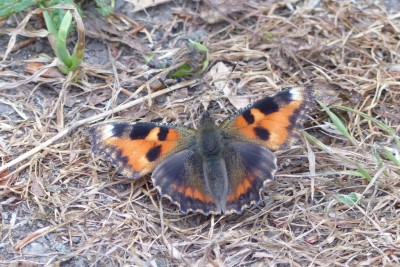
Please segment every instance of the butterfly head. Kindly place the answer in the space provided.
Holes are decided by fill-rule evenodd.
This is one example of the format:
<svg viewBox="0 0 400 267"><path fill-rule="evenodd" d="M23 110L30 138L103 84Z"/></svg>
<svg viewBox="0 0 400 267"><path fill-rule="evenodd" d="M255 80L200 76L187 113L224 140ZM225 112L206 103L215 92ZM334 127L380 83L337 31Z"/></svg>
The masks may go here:
<svg viewBox="0 0 400 267"><path fill-rule="evenodd" d="M207 111L209 110L205 110L202 114L201 116L200 123L200 124L202 127L208 125L214 125L214 121L211 117L209 112Z"/></svg>

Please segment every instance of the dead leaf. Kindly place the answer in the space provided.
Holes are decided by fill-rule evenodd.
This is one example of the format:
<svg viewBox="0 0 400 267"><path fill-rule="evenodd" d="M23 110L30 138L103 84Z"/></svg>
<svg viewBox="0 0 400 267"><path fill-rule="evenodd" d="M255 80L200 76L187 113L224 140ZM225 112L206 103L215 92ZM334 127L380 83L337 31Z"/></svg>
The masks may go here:
<svg viewBox="0 0 400 267"><path fill-rule="evenodd" d="M1 172L0 173L0 186L3 186L8 185L11 179L11 175L8 174L10 174L9 169L6 169ZM9 156L5 156L2 158L2 162L4 163L9 161Z"/></svg>
<svg viewBox="0 0 400 267"><path fill-rule="evenodd" d="M156 6L163 3L169 2L171 0L128 0L127 2L134 4L135 8L134 7L134 12L142 10L147 8Z"/></svg>
<svg viewBox="0 0 400 267"><path fill-rule="evenodd" d="M111 91L101 90L99 90L95 93L90 95L89 100L89 102L91 106L95 106L108 100L111 98Z"/></svg>
<svg viewBox="0 0 400 267"><path fill-rule="evenodd" d="M39 76L46 78L59 78L65 76L59 72L57 68L53 67L54 68L49 68L42 74ZM35 73L45 66L44 64L37 62L30 62L26 65L25 70L25 71L31 74L33 74Z"/></svg>
<svg viewBox="0 0 400 267"><path fill-rule="evenodd" d="M310 244L314 244L319 241L319 236L317 235L313 235L304 239L305 241L306 242Z"/></svg>
<svg viewBox="0 0 400 267"><path fill-rule="evenodd" d="M242 11L243 12L249 12L250 10L245 6L243 1L237 0L232 1L216 0L209 0L204 2L208 5L203 7L200 12L200 16L203 20L209 24L215 24L222 21L229 19L228 16L233 13Z"/></svg>
<svg viewBox="0 0 400 267"><path fill-rule="evenodd" d="M4 186L8 184L11 178L12 177L7 175L9 175L9 170L7 169L3 170L5 171L0 172L0 186Z"/></svg>
<svg viewBox="0 0 400 267"><path fill-rule="evenodd" d="M249 105L251 101L247 98L242 96L237 96L233 85L229 83L229 76L232 72L231 68L227 67L223 62L219 62L210 69L209 73L213 80L213 84L218 90L223 92L224 95L235 108L239 110Z"/></svg>

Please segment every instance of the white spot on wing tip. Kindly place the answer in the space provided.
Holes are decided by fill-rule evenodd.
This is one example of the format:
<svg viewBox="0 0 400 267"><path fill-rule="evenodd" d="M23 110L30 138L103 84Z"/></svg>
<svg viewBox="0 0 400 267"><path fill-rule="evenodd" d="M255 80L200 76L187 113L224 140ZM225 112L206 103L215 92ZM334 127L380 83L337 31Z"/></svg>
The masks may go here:
<svg viewBox="0 0 400 267"><path fill-rule="evenodd" d="M102 139L107 139L113 137L113 133L114 125L110 124L106 124L102 126L101 135Z"/></svg>
<svg viewBox="0 0 400 267"><path fill-rule="evenodd" d="M291 88L290 92L292 96L292 100L298 100L300 101L304 99L303 94L304 96L304 87L296 87L292 89Z"/></svg>

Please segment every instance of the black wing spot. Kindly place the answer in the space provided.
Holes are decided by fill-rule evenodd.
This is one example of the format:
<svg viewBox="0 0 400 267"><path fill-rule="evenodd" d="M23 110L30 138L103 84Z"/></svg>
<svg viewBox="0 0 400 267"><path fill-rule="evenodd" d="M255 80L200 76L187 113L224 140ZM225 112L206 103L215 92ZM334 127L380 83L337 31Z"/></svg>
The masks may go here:
<svg viewBox="0 0 400 267"><path fill-rule="evenodd" d="M162 147L163 146L160 145L156 146L152 148L147 152L146 157L149 162L152 162L158 159L161 153L161 149Z"/></svg>
<svg viewBox="0 0 400 267"><path fill-rule="evenodd" d="M270 135L269 131L266 129L262 127L259 126L254 128L254 131L257 137L259 137L261 140L266 141L269 139Z"/></svg>
<svg viewBox="0 0 400 267"><path fill-rule="evenodd" d="M121 123L116 123L118 124L114 124L112 131L113 136L116 137L122 137L123 134L125 129L127 128L127 124Z"/></svg>
<svg viewBox="0 0 400 267"><path fill-rule="evenodd" d="M161 141L165 141L168 135L169 131L170 130L166 127L159 127L160 130L158 134L158 140Z"/></svg>
<svg viewBox="0 0 400 267"><path fill-rule="evenodd" d="M145 123L135 123L137 124L133 125L132 129L129 135L130 139L135 140L142 139L146 138L149 133L154 127L154 125Z"/></svg>
<svg viewBox="0 0 400 267"><path fill-rule="evenodd" d="M242 113L242 115L246 122L250 125L254 123L255 119L253 115L251 114L250 110L246 110L246 111Z"/></svg>
<svg viewBox="0 0 400 267"><path fill-rule="evenodd" d="M266 115L279 111L279 106L276 102L273 97L268 97L264 99L263 99L255 104L254 107L255 108L259 109L264 115Z"/></svg>
<svg viewBox="0 0 400 267"><path fill-rule="evenodd" d="M275 112L278 112L281 106L285 104L288 104L293 101L292 96L293 98L293 94L292 94L290 89L288 89L280 92L273 96L267 97L255 103L253 107L259 109L264 115L268 115Z"/></svg>
<svg viewBox="0 0 400 267"><path fill-rule="evenodd" d="M293 98L292 100L293 95L290 88L286 90L280 91L275 97L279 99L279 101L285 104L288 104L294 100Z"/></svg>

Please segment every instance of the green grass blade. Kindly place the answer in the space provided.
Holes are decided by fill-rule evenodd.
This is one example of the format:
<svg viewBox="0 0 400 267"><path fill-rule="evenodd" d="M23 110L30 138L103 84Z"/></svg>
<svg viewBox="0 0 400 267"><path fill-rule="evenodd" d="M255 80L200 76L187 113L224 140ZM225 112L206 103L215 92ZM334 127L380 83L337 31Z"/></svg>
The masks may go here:
<svg viewBox="0 0 400 267"><path fill-rule="evenodd" d="M359 172L362 176L363 177L369 181L373 180L372 179L372 176L357 162L355 162L355 163L357 167Z"/></svg>
<svg viewBox="0 0 400 267"><path fill-rule="evenodd" d="M188 40L190 49L192 49L200 51L200 53L204 55L204 60L203 60L201 68L192 69L192 66L189 64L185 64L179 67L176 71L169 75L169 77L173 78L177 78L192 75L200 74L204 72L207 68L209 64L209 55L208 48L202 44L194 41L190 39Z"/></svg>
<svg viewBox="0 0 400 267"><path fill-rule="evenodd" d="M73 53L71 58L72 62L72 65L70 66L70 70L76 70L80 65L83 59L84 54L85 50L85 31L83 22L79 12L74 12L74 18L76 22L77 27L76 27L78 38L76 45L75 45Z"/></svg>
<svg viewBox="0 0 400 267"><path fill-rule="evenodd" d="M60 25L60 28L57 35L56 46L56 53L59 58L64 64L67 68L71 68L72 62L71 57L68 50L66 46L66 41L68 33L68 30L72 22L72 15L70 11L67 11L65 14L63 19Z"/></svg>
<svg viewBox="0 0 400 267"><path fill-rule="evenodd" d="M177 78L187 76L192 74L191 70L191 66L187 64L180 66L176 72L175 72L170 75L171 78Z"/></svg>
<svg viewBox="0 0 400 267"><path fill-rule="evenodd" d="M205 53L205 58L203 62L203 67L195 74L199 74L205 71L209 64L209 52L207 47L202 44L198 42L192 41L194 40L188 39L189 43L198 50L204 53Z"/></svg>
<svg viewBox="0 0 400 267"><path fill-rule="evenodd" d="M4 19L16 13L23 11L31 6L35 5L37 1L33 0L24 0L20 1L12 0L1 0L0 3L0 20Z"/></svg>
<svg viewBox="0 0 400 267"><path fill-rule="evenodd" d="M332 106L332 108L353 112L361 116L369 121L371 121L375 123L381 127L383 129L390 135L392 136L395 141L397 146L400 147L400 138L393 129L392 129L384 123L362 112L348 107L338 106Z"/></svg>
<svg viewBox="0 0 400 267"><path fill-rule="evenodd" d="M47 30L54 36L55 39L57 36L57 30L54 24L49 12L48 11L44 11L43 14L44 17Z"/></svg>
<svg viewBox="0 0 400 267"><path fill-rule="evenodd" d="M331 119L333 123L336 127L338 131L344 135L345 137L349 139L354 146L359 147L358 143L357 142L354 138L348 131L346 127L336 114L335 114L325 105L321 102L317 100L317 101L324 110L328 115Z"/></svg>
<svg viewBox="0 0 400 267"><path fill-rule="evenodd" d="M400 167L400 160L393 154L384 147L382 147L382 150L384 154L389 160L395 164L395 165Z"/></svg>
<svg viewBox="0 0 400 267"><path fill-rule="evenodd" d="M96 0L96 4L98 8L97 9L99 13L100 14L107 17L112 14L114 13L115 1L116 0Z"/></svg>
<svg viewBox="0 0 400 267"><path fill-rule="evenodd" d="M374 157L378 166L381 167L384 165L383 162L382 158L379 154L376 148L377 147L373 147L372 152L372 154Z"/></svg>
<svg viewBox="0 0 400 267"><path fill-rule="evenodd" d="M305 138L312 144L313 144L317 146L324 151L330 154L332 153L332 149L324 144L320 141L314 137L308 134L308 133L304 131L302 132Z"/></svg>
<svg viewBox="0 0 400 267"><path fill-rule="evenodd" d="M355 205L356 204L361 200L362 196L362 194L357 193L353 192L351 193L346 195L344 194L337 195L336 197L338 200L340 202L350 207Z"/></svg>

